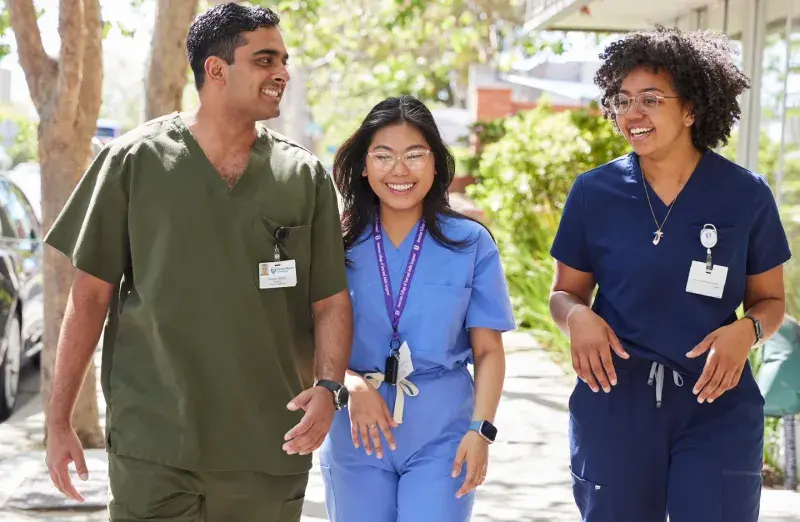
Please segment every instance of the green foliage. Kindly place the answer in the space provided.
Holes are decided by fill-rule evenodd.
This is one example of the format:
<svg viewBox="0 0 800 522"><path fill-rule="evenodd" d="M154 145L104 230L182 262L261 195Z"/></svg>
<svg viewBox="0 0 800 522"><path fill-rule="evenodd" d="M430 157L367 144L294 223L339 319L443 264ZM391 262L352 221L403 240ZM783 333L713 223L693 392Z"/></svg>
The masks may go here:
<svg viewBox="0 0 800 522"><path fill-rule="evenodd" d="M6 109L0 109L0 121L11 121L17 129L13 144L7 151L12 160L12 166L16 166L17 164L32 161L38 161L38 127L36 123L31 121L26 117L22 115Z"/></svg>
<svg viewBox="0 0 800 522"><path fill-rule="evenodd" d="M438 106L465 106L470 65L496 63L505 42L510 42L525 16L516 0L442 0L434 3L417 0L375 0L367 5L338 0L311 2L286 0L277 4L284 38L292 56L290 63L309 67L308 94L315 122L325 129L323 144L336 145L357 126L372 106L388 96L412 94L426 102L432 109ZM263 3L274 8L276 3Z"/></svg>
<svg viewBox="0 0 800 522"><path fill-rule="evenodd" d="M499 245L514 304L516 317L521 327L532 330L542 342L564 349L567 344L549 317L548 299L553 273L553 262L549 255L549 248L558 225L563 204L576 176L627 153L628 146L623 137L594 108L554 113L549 106L541 105L535 109L478 127L491 143L484 145L476 171L478 182L469 188L468 193L487 214Z"/></svg>

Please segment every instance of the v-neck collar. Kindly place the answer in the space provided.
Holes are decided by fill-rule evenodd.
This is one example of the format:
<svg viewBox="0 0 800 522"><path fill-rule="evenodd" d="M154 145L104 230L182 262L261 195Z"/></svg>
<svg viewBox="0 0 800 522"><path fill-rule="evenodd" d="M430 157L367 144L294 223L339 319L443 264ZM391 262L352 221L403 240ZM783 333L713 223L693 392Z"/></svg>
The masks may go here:
<svg viewBox="0 0 800 522"><path fill-rule="evenodd" d="M256 125L257 135L250 152L248 162L241 176L233 187L229 186L209 159L179 113L176 113L174 121L184 143L191 156L195 157L198 162L202 164L202 169L214 193L229 197L235 197L242 193L246 193L251 185L256 182L251 171L255 170L256 165L268 147L268 133L260 125Z"/></svg>
<svg viewBox="0 0 800 522"><path fill-rule="evenodd" d="M641 183L642 190L648 191L643 195L646 200L649 194L649 199L654 208L658 207L661 212L665 212L676 204L683 194L691 189L693 185L699 183L695 178L699 178L704 169L704 163L708 161L710 151L703 151L701 157L683 188L678 193L673 201L668 204L664 202L652 187L645 177L641 168L638 155L634 152L631 153L631 166L634 172L635 179Z"/></svg>

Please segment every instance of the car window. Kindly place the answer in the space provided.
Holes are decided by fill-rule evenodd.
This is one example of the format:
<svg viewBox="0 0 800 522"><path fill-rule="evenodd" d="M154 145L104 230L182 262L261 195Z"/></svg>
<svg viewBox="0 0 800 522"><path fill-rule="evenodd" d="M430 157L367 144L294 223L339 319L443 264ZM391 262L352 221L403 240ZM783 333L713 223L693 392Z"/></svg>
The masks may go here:
<svg viewBox="0 0 800 522"><path fill-rule="evenodd" d="M9 184L12 199L16 201L18 205L25 217L26 222L29 228L26 237L30 239L38 239L41 235L41 226L31 205L27 198L20 188L14 184Z"/></svg>
<svg viewBox="0 0 800 522"><path fill-rule="evenodd" d="M22 239L30 239L38 237L38 231L35 230L28 213L14 193L17 188L4 180L0 180L0 206L4 208L8 223L3 223L3 235L7 237L14 237Z"/></svg>

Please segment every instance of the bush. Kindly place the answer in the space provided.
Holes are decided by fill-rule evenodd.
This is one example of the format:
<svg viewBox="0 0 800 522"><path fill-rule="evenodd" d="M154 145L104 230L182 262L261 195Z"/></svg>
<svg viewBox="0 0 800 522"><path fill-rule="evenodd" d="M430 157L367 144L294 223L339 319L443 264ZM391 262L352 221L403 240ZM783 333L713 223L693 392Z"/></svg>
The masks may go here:
<svg viewBox="0 0 800 522"><path fill-rule="evenodd" d="M534 109L491 124L482 124L478 127L489 131L490 144L484 144L474 172L478 183L469 187L468 193L485 212L499 245L519 327L531 330L543 344L562 349L566 347L565 339L549 317L548 298L553 276L553 263L548 252L558 224L565 199L577 175L625 154L628 149L627 141L593 108L555 113L547 104Z"/></svg>

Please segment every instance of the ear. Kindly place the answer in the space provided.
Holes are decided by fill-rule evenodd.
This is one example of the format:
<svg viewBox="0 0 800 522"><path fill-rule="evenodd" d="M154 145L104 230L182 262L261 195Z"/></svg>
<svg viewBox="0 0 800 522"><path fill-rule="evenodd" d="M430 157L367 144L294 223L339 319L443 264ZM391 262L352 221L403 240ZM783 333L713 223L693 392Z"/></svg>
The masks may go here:
<svg viewBox="0 0 800 522"><path fill-rule="evenodd" d="M692 106L688 102L685 106L684 123L686 127L692 126L695 121L694 111Z"/></svg>
<svg viewBox="0 0 800 522"><path fill-rule="evenodd" d="M204 63L204 68L207 82L214 82L223 85L226 83L227 65L223 60L215 56L209 56Z"/></svg>

